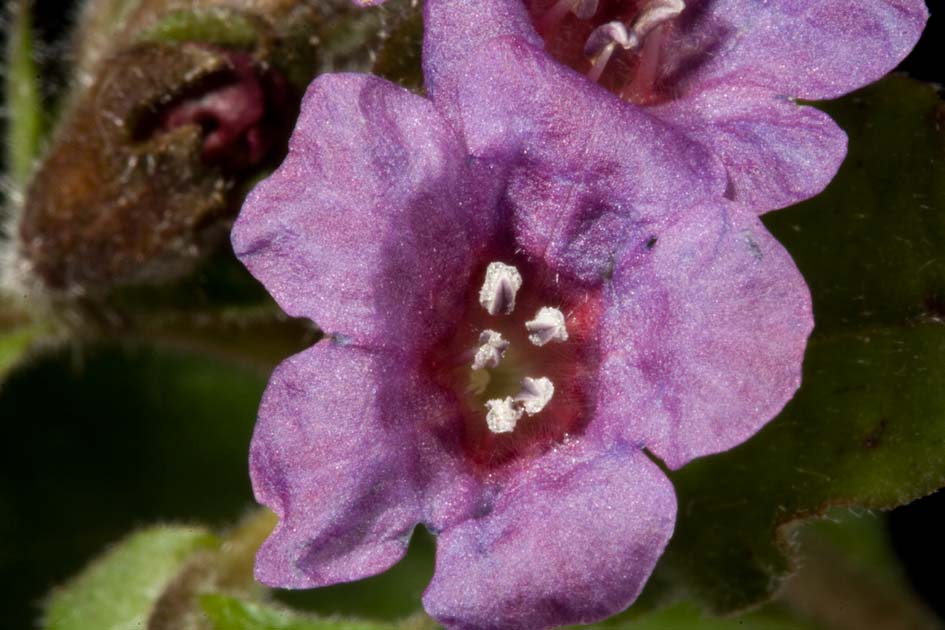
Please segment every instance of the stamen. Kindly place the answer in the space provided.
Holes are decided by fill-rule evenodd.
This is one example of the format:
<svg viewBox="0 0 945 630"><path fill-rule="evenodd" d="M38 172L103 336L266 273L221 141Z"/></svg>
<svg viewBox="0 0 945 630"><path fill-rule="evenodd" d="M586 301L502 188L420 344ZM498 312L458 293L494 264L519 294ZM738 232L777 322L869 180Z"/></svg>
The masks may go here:
<svg viewBox="0 0 945 630"><path fill-rule="evenodd" d="M568 335L564 314L559 309L551 307L542 307L538 312L533 320L526 322L525 326L529 334L529 341L536 346L542 346L551 341L567 341Z"/></svg>
<svg viewBox="0 0 945 630"><path fill-rule="evenodd" d="M487 267L485 279L479 294L479 301L483 308L491 315L496 315L500 313L510 314L514 311L516 294L522 285L522 277L515 267L499 262L492 262Z"/></svg>
<svg viewBox="0 0 945 630"><path fill-rule="evenodd" d="M480 345L476 352L472 366L472 370L480 370L486 368L497 368L506 351L509 347L510 343L502 338L500 333L490 330L485 330L480 335L479 341Z"/></svg>
<svg viewBox="0 0 945 630"><path fill-rule="evenodd" d="M593 17L597 10L598 6L598 0L559 0L541 17L537 27L538 31L542 36L547 37L557 30L565 16L570 12L582 20L587 20Z"/></svg>
<svg viewBox="0 0 945 630"><path fill-rule="evenodd" d="M646 39L634 77L621 92L622 97L634 103L646 103L651 98L654 86L658 77L659 60L667 30L665 23L678 16L685 8L685 2L681 0L654 0L634 23L632 30L640 40Z"/></svg>
<svg viewBox="0 0 945 630"><path fill-rule="evenodd" d="M507 397L503 399L494 399L486 402L486 407L488 410L486 418L488 429L494 433L505 433L513 431L518 421L523 416L523 411L515 407L511 397Z"/></svg>
<svg viewBox="0 0 945 630"><path fill-rule="evenodd" d="M586 42L584 52L587 57L593 60L592 66L587 75L591 81L597 82L618 44L625 49L629 49L638 44L634 36L628 33L623 23L616 21L612 21L596 28L591 34Z"/></svg>
<svg viewBox="0 0 945 630"><path fill-rule="evenodd" d="M659 54L662 42L662 28L658 27L652 35L647 40L632 80L628 82L620 92L621 97L633 103L644 104L649 100L657 77L658 69Z"/></svg>
<svg viewBox="0 0 945 630"><path fill-rule="evenodd" d="M545 377L540 377L536 379L525 377L522 382L522 389L515 397L515 402L521 402L525 412L531 415L539 413L548 403L551 399L554 393L554 386L551 380Z"/></svg>
<svg viewBox="0 0 945 630"><path fill-rule="evenodd" d="M655 0L650 3L633 24L632 31L636 36L638 41L642 41L651 31L661 24L678 16L686 7L684 0Z"/></svg>
<svg viewBox="0 0 945 630"><path fill-rule="evenodd" d="M619 45L625 49L629 49L637 44L636 40L631 38L624 24L618 21L613 21L598 26L591 34L588 38L584 49L584 53L587 57L592 58L596 57L604 52L607 47L611 48L615 45Z"/></svg>
<svg viewBox="0 0 945 630"><path fill-rule="evenodd" d="M666 22L678 16L685 8L685 0L652 0L635 20L629 32L621 22L610 22L597 27L590 35L585 45L585 56L592 60L592 65L586 76L594 82L598 81L618 44L625 50L638 49L650 33ZM644 56L640 64L642 69L637 72L647 75L643 80L652 82L650 75L656 72L651 68L657 60L660 41L645 47Z"/></svg>

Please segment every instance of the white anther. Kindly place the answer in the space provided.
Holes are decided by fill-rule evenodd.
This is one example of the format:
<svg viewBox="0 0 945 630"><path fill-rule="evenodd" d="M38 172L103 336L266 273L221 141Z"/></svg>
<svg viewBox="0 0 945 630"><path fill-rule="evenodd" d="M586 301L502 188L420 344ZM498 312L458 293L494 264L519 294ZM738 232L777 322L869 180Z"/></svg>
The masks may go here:
<svg viewBox="0 0 945 630"><path fill-rule="evenodd" d="M592 59L599 57L603 52L608 54L616 44L625 49L629 49L639 44L631 35L624 24L618 21L613 21L598 26L587 39L584 50L585 56Z"/></svg>
<svg viewBox="0 0 945 630"><path fill-rule="evenodd" d="M536 379L525 377L522 382L522 389L514 398L515 402L521 403L524 411L530 415L538 414L548 403L551 399L554 393L554 386L551 380L545 377L540 377Z"/></svg>
<svg viewBox="0 0 945 630"><path fill-rule="evenodd" d="M587 57L593 61L587 75L590 80L595 82L599 80L617 45L625 49L630 49L639 45L639 41L634 33L629 33L623 23L615 21L598 26L591 34L586 42L584 52Z"/></svg>
<svg viewBox="0 0 945 630"><path fill-rule="evenodd" d="M515 406L512 397L507 397L503 399L495 399L487 401L485 406L488 410L486 419L489 430L494 433L505 433L513 431L518 421L523 416L523 411Z"/></svg>
<svg viewBox="0 0 945 630"><path fill-rule="evenodd" d="M499 262L491 262L487 268L484 282L480 291L479 298L480 304L491 315L496 315L500 313L509 314L514 310L516 295L522 284L522 277L515 267Z"/></svg>
<svg viewBox="0 0 945 630"><path fill-rule="evenodd" d="M491 330L485 330L480 334L479 341L480 345L476 352L472 366L473 370L480 370L486 368L497 368L506 351L509 347L510 343L502 338L501 334Z"/></svg>
<svg viewBox="0 0 945 630"><path fill-rule="evenodd" d="M602 24L593 31L586 42L584 53L592 62L591 68L588 73L588 78L595 82L599 80L617 45L626 50L637 49L649 33L665 22L678 16L685 8L685 0L651 0L628 30L624 24L618 21Z"/></svg>
<svg viewBox="0 0 945 630"><path fill-rule="evenodd" d="M528 321L525 325L528 332L529 341L536 346L542 346L551 341L567 341L568 335L564 314L559 309L551 307L542 307L538 312L533 320Z"/></svg>
<svg viewBox="0 0 945 630"><path fill-rule="evenodd" d="M631 31L632 36L635 36L638 42L640 41L655 28L661 24L678 16L686 7L684 0L652 0L636 20L633 25Z"/></svg>

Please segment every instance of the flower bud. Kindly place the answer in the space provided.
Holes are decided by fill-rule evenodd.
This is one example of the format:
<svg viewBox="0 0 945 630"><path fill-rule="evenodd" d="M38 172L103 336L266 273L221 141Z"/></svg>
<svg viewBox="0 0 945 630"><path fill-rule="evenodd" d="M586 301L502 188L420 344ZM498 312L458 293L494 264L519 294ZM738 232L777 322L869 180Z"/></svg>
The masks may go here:
<svg viewBox="0 0 945 630"><path fill-rule="evenodd" d="M265 0L249 3L233 0L144 0L134 3L99 0L85 6L74 43L74 77L55 131L24 192L15 227L13 284L43 288L54 295L100 295L118 286L166 281L185 273L224 240L230 220L250 183L281 160L304 87L317 72L330 69L367 70L372 60L367 52L384 26L376 11L363 11L346 0L314 3L301 0Z"/></svg>

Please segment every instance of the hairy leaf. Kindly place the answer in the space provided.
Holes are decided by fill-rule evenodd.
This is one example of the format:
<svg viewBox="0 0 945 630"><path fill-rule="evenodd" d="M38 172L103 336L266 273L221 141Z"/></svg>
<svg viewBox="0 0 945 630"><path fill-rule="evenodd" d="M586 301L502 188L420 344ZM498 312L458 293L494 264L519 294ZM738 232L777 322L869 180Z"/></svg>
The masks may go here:
<svg viewBox="0 0 945 630"><path fill-rule="evenodd" d="M365 616L375 619L390 621L401 619L421 609L421 596L432 576L434 565L434 539L423 527L416 527L406 556L392 568L381 574L357 582L337 584L329 587L301 591L293 590L276 591L277 598L292 606L313 611L320 615L337 615L342 617Z"/></svg>
<svg viewBox="0 0 945 630"><path fill-rule="evenodd" d="M216 547L217 539L204 530L196 527L156 527L133 534L94 563L70 583L53 594L47 608L42 627L46 630L130 630L144 627L153 605L168 583L195 552Z"/></svg>
<svg viewBox="0 0 945 630"><path fill-rule="evenodd" d="M254 21L245 13L225 8L203 8L199 7L189 11L185 10L172 11L165 15L157 22L145 28L138 36L141 41L185 42L192 41L200 41L221 46L250 48L256 43L259 28L258 21Z"/></svg>
<svg viewBox="0 0 945 630"><path fill-rule="evenodd" d="M816 326L805 361L803 386L780 416L749 442L727 453L693 463L672 475L679 497L679 518L676 531L653 585L676 581L714 612L732 612L766 600L794 567L793 552L784 525L822 514L829 506L846 505L885 509L906 503L945 486L945 255L945 108L934 89L902 77L893 77L824 107L850 135L850 153L840 173L825 193L811 201L766 217L766 223L792 254L811 287L814 298Z"/></svg>
<svg viewBox="0 0 945 630"><path fill-rule="evenodd" d="M318 619L305 616L286 609L249 602L243 602L238 599L221 595L206 595L201 598L202 608L211 621L214 630L384 630L397 628L394 624L377 623L338 619Z"/></svg>
<svg viewBox="0 0 945 630"><path fill-rule="evenodd" d="M189 354L131 344L102 346L71 346L40 355L9 375L0 391L0 411L7 445L0 462L0 581L6 585L3 628L27 628L36 614L36 604L52 585L65 582L110 543L141 524L173 520L200 521L218 527L235 521L253 503L246 470L246 454L257 406L266 381L258 372ZM85 628L109 628L91 623Z"/></svg>

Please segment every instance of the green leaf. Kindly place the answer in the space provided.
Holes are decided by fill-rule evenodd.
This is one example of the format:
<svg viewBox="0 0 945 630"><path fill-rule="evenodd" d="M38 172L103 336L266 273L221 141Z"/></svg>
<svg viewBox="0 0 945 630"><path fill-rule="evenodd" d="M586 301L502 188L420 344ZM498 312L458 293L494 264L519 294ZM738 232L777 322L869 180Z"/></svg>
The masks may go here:
<svg viewBox="0 0 945 630"><path fill-rule="evenodd" d="M31 347L38 334L38 327L31 325L26 325L0 330L0 383L7 372L21 361Z"/></svg>
<svg viewBox="0 0 945 630"><path fill-rule="evenodd" d="M395 630L399 625L340 619L319 619L301 615L286 609L249 602L244 602L232 597L214 594L202 596L200 600L203 609L212 624L213 630Z"/></svg>
<svg viewBox="0 0 945 630"><path fill-rule="evenodd" d="M41 321L33 317L26 312L25 305L17 303L0 293L0 389L7 374L28 357L40 340L53 338L53 327L50 323Z"/></svg>
<svg viewBox="0 0 945 630"><path fill-rule="evenodd" d="M876 512L835 508L829 511L824 518L803 525L798 537L806 567L811 558L826 550L835 556L841 556L859 570L870 573L873 577L890 585L904 583L904 572L892 548L885 515Z"/></svg>
<svg viewBox="0 0 945 630"><path fill-rule="evenodd" d="M183 42L204 42L226 47L235 47L248 48L254 45L259 35L257 21L252 20L246 13L218 7L216 8L197 8L190 10L176 10L163 15L160 20L143 31L137 38L142 41Z"/></svg>
<svg viewBox="0 0 945 630"><path fill-rule="evenodd" d="M278 599L292 606L316 612L321 615L362 616L389 621L401 619L421 609L421 595L432 578L434 566L434 538L422 527L416 527L408 551L404 558L384 573L355 582L338 584L328 587L302 591L294 590L276 591Z"/></svg>
<svg viewBox="0 0 945 630"><path fill-rule="evenodd" d="M0 461L0 576L8 606L4 608L2 627L27 628L35 616L36 604L53 584L63 583L110 543L142 523L171 519L204 522L216 528L235 522L253 502L247 471L247 451L259 402L266 383L266 375L219 361L162 348L125 344L101 346L71 345L40 355L10 374L0 391L0 415L9 447Z"/></svg>
<svg viewBox="0 0 945 630"><path fill-rule="evenodd" d="M612 624L607 623L597 624L590 627L617 627L632 630L677 630L696 627L700 630L815 630L816 626L797 619L790 613L781 607L771 606L742 616L730 618L715 618L705 614L698 606L690 602L682 602L661 609L641 617L631 622L623 621Z"/></svg>
<svg viewBox="0 0 945 630"><path fill-rule="evenodd" d="M320 337L318 329L309 320L291 319L285 315L261 285L234 256L231 250L216 252L191 273L171 283L155 285L142 285L117 288L102 299L87 306L98 318L106 319L121 318L121 329L109 328L104 331L112 340L117 336L134 342L174 348L234 363L256 367L266 375L282 360L313 345Z"/></svg>
<svg viewBox="0 0 945 630"><path fill-rule="evenodd" d="M849 135L849 155L835 180L821 196L792 208L766 215L765 223L792 254L809 283L814 297L817 335L841 333L867 325L881 324L907 327L920 322L942 323L945 312L945 185L945 105L935 87L895 75L843 99L821 105Z"/></svg>
<svg viewBox="0 0 945 630"><path fill-rule="evenodd" d="M32 170L34 160L38 154L43 133L43 110L41 98L39 77L34 55L31 9L32 3L27 0L12 2L12 17L6 52L6 72L5 95L8 111L6 146L9 175L13 184L17 186L24 186Z"/></svg>
<svg viewBox="0 0 945 630"><path fill-rule="evenodd" d="M144 627L152 608L164 589L194 553L217 547L217 539L204 530L199 528L166 526L152 528L134 534L104 555L70 583L53 594L48 604L42 626L46 630L131 630Z"/></svg>
<svg viewBox="0 0 945 630"><path fill-rule="evenodd" d="M732 612L766 600L795 565L783 525L822 514L830 506L849 505L883 509L906 503L945 486L945 255L945 108L934 89L903 77L893 77L824 107L850 135L850 153L840 173L825 193L811 201L767 216L765 222L792 254L813 291L816 326L805 361L803 386L781 415L749 442L725 454L697 461L672 474L679 498L677 530L659 567L651 590L666 582L680 584L708 608L718 612Z"/></svg>
<svg viewBox="0 0 945 630"><path fill-rule="evenodd" d="M401 0L390 0L382 6L386 36L377 51L372 73L398 83L410 89L421 90L423 83L421 62L423 31L422 6L418 3Z"/></svg>

